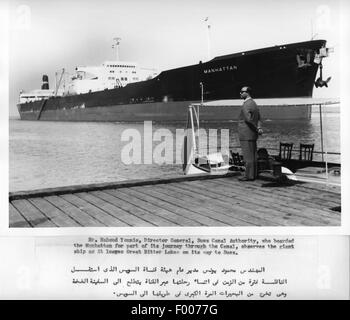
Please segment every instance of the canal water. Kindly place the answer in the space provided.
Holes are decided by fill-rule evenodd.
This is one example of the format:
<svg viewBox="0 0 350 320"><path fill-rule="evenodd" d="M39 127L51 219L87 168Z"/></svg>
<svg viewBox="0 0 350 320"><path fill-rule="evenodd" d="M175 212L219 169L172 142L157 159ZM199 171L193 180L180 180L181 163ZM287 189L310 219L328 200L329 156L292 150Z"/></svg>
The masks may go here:
<svg viewBox="0 0 350 320"><path fill-rule="evenodd" d="M10 119L9 130L9 191L16 191L92 183L96 183L169 176L182 173L181 156L181 148L183 141L181 134L186 127L185 123L146 123L146 129L144 123L65 122L23 121L16 119ZM266 147L270 154L278 154L279 142L293 142L295 147L293 157L298 158L299 143L314 143L316 152L321 150L320 117L318 111L314 109L310 120L276 121L265 121L263 125L264 133L258 140L258 147ZM239 143L237 133L237 122L201 124L201 128L207 133L208 137L213 134L208 140L209 147L222 144L229 145L232 150L239 151ZM324 150L333 153L340 153L340 112L331 109L323 113L322 121L324 132ZM340 163L340 156L335 154L328 154L327 160ZM321 155L316 153L314 159L321 159ZM215 140L215 132L219 138Z"/></svg>

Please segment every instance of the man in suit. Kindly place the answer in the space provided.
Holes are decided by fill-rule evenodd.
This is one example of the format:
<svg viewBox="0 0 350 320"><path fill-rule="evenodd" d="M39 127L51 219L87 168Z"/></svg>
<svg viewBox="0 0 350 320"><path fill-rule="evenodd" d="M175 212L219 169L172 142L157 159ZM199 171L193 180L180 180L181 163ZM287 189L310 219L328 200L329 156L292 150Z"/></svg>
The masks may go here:
<svg viewBox="0 0 350 320"><path fill-rule="evenodd" d="M245 176L239 179L241 181L251 181L257 179L257 143L258 135L262 134L262 130L260 127L260 115L258 107L254 100L251 97L251 88L246 86L241 89L240 94L241 98L243 98L244 102L239 115L238 132L246 170L245 171Z"/></svg>

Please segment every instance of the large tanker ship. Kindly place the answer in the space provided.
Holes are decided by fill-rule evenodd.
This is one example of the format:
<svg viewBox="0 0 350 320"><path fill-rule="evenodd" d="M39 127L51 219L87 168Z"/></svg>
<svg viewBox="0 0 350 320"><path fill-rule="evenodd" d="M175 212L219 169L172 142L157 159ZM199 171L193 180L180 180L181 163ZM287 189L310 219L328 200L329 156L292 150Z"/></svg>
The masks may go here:
<svg viewBox="0 0 350 320"><path fill-rule="evenodd" d="M242 86L251 86L254 98L281 98L312 97L314 87L326 86L330 78L322 80L322 61L329 53L325 40L313 40L304 42L281 45L215 57L209 61L156 73L152 71L147 73L134 62L106 61L101 66L77 67L73 76L69 79L69 83L62 88L63 71L55 89L49 89L48 77L44 75L41 89L25 93L21 92L17 107L22 120L90 121L124 121L128 122L149 120L156 121L187 121L187 107L192 103L204 102L227 99L239 99L239 92ZM298 108L287 106L278 108L265 106L260 110L264 119L304 119L310 117L310 107ZM236 120L239 107L214 105L201 109L201 120L210 121L219 121ZM316 81L318 69L321 73Z"/></svg>

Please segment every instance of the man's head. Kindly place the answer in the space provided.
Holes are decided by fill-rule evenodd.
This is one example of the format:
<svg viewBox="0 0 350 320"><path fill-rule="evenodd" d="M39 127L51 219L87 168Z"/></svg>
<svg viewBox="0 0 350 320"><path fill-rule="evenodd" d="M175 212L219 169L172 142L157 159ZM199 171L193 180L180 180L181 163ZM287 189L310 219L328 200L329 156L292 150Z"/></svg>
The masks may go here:
<svg viewBox="0 0 350 320"><path fill-rule="evenodd" d="M251 97L251 88L247 86L243 86L240 92L240 94L241 98L245 99L249 97Z"/></svg>

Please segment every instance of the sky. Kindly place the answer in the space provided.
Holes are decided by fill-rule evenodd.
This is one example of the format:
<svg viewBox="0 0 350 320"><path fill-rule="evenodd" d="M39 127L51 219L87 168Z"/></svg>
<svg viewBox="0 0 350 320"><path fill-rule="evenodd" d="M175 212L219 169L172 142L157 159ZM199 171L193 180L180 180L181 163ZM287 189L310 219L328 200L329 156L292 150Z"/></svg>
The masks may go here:
<svg viewBox="0 0 350 320"><path fill-rule="evenodd" d="M338 0L315 1L289 0L250 0L246 1L226 0L96 0L59 0L40 0L20 1L14 0L9 6L9 115L18 115L16 105L20 89L27 91L40 88L42 75L47 73L52 89L55 82L55 72L60 72L63 68L71 74L76 66L87 65L99 65L116 57L116 52L111 48L114 37L121 37L119 55L121 60L138 62L140 66L162 70L193 64L208 60L208 32L206 16L210 25L210 57L233 53L247 50L314 39L325 39L334 51L324 63L323 77L333 76L328 88L314 90L314 97L338 97L340 82L340 5Z"/></svg>

